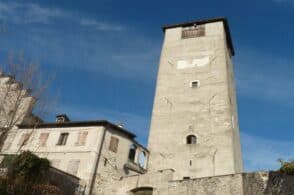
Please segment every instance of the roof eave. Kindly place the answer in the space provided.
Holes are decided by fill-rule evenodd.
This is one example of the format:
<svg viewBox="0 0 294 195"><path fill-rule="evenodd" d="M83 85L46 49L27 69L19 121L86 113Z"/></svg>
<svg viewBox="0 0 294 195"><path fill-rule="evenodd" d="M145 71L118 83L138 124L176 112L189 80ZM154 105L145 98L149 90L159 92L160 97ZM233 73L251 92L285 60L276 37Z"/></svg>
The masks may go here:
<svg viewBox="0 0 294 195"><path fill-rule="evenodd" d="M24 124L16 125L21 129L37 128L35 129L44 128L59 128L72 127L76 127L95 126L109 126L124 133L128 135L132 138L135 138L136 136L136 135L127 130L116 125L106 120L101 120L97 121L72 121L60 123L49 123L31 124Z"/></svg>

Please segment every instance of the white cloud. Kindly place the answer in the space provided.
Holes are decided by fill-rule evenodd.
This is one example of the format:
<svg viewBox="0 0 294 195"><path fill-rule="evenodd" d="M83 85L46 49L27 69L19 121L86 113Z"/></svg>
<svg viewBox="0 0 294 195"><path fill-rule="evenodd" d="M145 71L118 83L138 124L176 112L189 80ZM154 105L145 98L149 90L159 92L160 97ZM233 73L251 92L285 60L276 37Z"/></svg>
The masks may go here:
<svg viewBox="0 0 294 195"><path fill-rule="evenodd" d="M294 106L294 93L293 88L294 78L292 74L294 70L291 64L294 64L294 60L290 56L288 59L272 54L268 55L257 51L253 52L249 52L246 50L241 50L235 60L235 68L238 93L243 96L253 97L254 98L288 106Z"/></svg>
<svg viewBox="0 0 294 195"><path fill-rule="evenodd" d="M61 18L68 17L68 13L62 10L54 8L42 7L40 5L31 3L26 3L4 2L0 2L0 9L1 13L0 18L4 19L8 22L21 23L42 23L46 24L50 22L52 19L57 18Z"/></svg>
<svg viewBox="0 0 294 195"><path fill-rule="evenodd" d="M19 24L49 24L59 20L70 20L77 23L77 25L81 25L81 26L93 28L100 31L120 31L126 28L124 26L118 25L113 24L109 22L103 21L99 21L93 18L81 19L79 18L81 17L78 13L66 10L53 7L47 7L34 3L27 3L5 2L0 2L0 19L7 22L11 22Z"/></svg>
<svg viewBox="0 0 294 195"><path fill-rule="evenodd" d="M37 4L28 4L30 5L26 5L27 10L25 20L25 22L30 23L49 23L51 19L58 18L62 18L69 17L70 15L69 13L59 9L54 8L50 8L42 7Z"/></svg>
<svg viewBox="0 0 294 195"><path fill-rule="evenodd" d="M83 26L90 27L92 27L98 30L107 31L119 31L124 30L124 27L120 26L121 25L116 25L103 22L98 21L94 19L85 19L85 18L80 20L80 24Z"/></svg>
<svg viewBox="0 0 294 195"><path fill-rule="evenodd" d="M81 28L71 28L70 33L67 28L63 29L42 26L42 28L38 27L35 28L23 29L22 33L18 32L18 39L5 39L1 40L2 47L0 48L0 52L6 52L12 45L14 50L20 46L30 57L42 64L47 64L53 66L74 69L77 71L88 72L100 74L105 74L114 78L132 79L141 82L150 83L155 81L158 59L160 52L159 43L139 33L122 31L120 32L118 37L116 31L115 34L109 33L99 36L96 31L85 31Z"/></svg>
<svg viewBox="0 0 294 195"><path fill-rule="evenodd" d="M294 148L294 143L289 141L279 140L275 140L258 137L252 136L241 132L241 138L243 157L244 162L245 166L245 171L266 170L277 170L280 165L277 159L281 158L285 160L294 159L294 154L292 148Z"/></svg>
<svg viewBox="0 0 294 195"><path fill-rule="evenodd" d="M272 0L272 2L280 4L284 4L294 6L294 1L292 0Z"/></svg>

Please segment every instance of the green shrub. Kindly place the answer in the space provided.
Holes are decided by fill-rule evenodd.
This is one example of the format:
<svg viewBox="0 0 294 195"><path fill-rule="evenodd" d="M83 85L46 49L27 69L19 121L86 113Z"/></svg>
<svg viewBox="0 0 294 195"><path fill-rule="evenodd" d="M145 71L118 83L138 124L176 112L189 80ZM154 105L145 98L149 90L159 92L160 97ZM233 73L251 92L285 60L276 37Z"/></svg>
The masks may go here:
<svg viewBox="0 0 294 195"><path fill-rule="evenodd" d="M279 159L279 161L281 164L281 166L279 170L280 172L285 173L290 175L294 175L294 160L288 162L282 161L284 160Z"/></svg>
<svg viewBox="0 0 294 195"><path fill-rule="evenodd" d="M46 159L42 158L40 158L34 154L29 151L25 151L21 153L21 154L14 158L14 159L8 168L10 177L17 180L24 180L33 182L37 181L40 182L46 179L46 175L48 172L50 166L50 162Z"/></svg>
<svg viewBox="0 0 294 195"><path fill-rule="evenodd" d="M18 155L5 155L1 163L0 164L1 169L2 168L6 168L10 165L11 165L13 161L16 157Z"/></svg>
<svg viewBox="0 0 294 195"><path fill-rule="evenodd" d="M27 150L19 155L7 156L5 162L1 165L8 168L8 173L7 177L0 177L0 194L7 195L62 195L61 191L58 187L49 184L48 175L50 166L50 162L46 159L40 158Z"/></svg>

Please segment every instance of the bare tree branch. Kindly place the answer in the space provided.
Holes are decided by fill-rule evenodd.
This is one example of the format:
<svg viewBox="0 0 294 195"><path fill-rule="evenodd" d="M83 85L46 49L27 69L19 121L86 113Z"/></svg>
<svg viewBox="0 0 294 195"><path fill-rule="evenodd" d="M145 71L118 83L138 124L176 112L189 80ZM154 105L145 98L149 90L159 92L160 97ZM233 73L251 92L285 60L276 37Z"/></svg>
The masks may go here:
<svg viewBox="0 0 294 195"><path fill-rule="evenodd" d="M49 86L52 81L53 77L49 77L44 81L40 70L38 64L33 62L27 62L21 53L17 58L17 62L15 63L12 55L9 56L7 65L0 69L0 152L2 149L5 141L8 135L9 130L13 128L16 125L25 123L33 125L39 123L43 120L38 120L38 118L33 114L33 110L39 112L43 114L47 112L48 108L52 107L48 98L46 92Z"/></svg>

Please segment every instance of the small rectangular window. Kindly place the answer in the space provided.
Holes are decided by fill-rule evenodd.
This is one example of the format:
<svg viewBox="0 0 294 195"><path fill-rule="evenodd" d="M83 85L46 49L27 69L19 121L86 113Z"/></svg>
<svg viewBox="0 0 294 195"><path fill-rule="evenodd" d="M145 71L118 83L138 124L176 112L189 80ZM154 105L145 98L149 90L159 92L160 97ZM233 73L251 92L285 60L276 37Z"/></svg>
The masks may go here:
<svg viewBox="0 0 294 195"><path fill-rule="evenodd" d="M187 27L182 29L182 39L190 38L199 37L205 36L205 26L203 25L197 25L195 26Z"/></svg>
<svg viewBox="0 0 294 195"><path fill-rule="evenodd" d="M21 136L20 140L18 144L18 146L23 146L27 145L30 135L29 133L23 133Z"/></svg>
<svg viewBox="0 0 294 195"><path fill-rule="evenodd" d="M193 88L199 88L200 84L200 81L198 80L194 80L196 81L192 81L190 84L190 87Z"/></svg>
<svg viewBox="0 0 294 195"><path fill-rule="evenodd" d="M66 145L67 140L69 133L61 133L59 139L57 143L57 145Z"/></svg>
<svg viewBox="0 0 294 195"><path fill-rule="evenodd" d="M109 150L116 153L118 148L119 139L115 137L111 136L111 138L109 146Z"/></svg>
<svg viewBox="0 0 294 195"><path fill-rule="evenodd" d="M79 132L78 136L77 141L75 144L75 145L80 146L85 145L88 133L88 131L82 131L84 132Z"/></svg>
<svg viewBox="0 0 294 195"><path fill-rule="evenodd" d="M46 143L49 136L49 133L41 133L39 139L39 146L43 147L46 146Z"/></svg>

